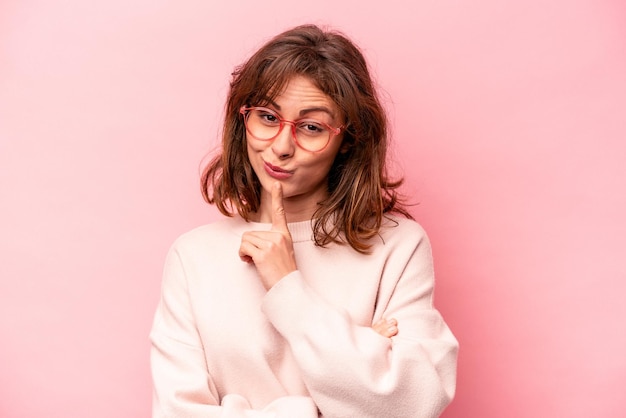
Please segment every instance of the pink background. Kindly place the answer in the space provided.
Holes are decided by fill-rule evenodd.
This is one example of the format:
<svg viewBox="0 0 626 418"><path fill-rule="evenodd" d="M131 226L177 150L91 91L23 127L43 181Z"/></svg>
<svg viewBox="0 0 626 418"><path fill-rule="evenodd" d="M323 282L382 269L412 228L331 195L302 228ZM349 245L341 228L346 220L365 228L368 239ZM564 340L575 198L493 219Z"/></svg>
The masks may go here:
<svg viewBox="0 0 626 418"><path fill-rule="evenodd" d="M316 2L112 0L106 2L22 0L2 0L0 8L0 417L148 417L150 408L149 329L159 290L161 269L166 250L177 235L218 215L201 201L197 178L202 157L215 145L230 71L266 39L288 27L308 21L340 27L363 47L384 94L394 128L394 154L408 181L405 189L419 205L411 209L433 240L438 278L437 303L461 343L457 397L443 417L613 417L626 415L626 301L626 8L622 1L574 0L391 1L379 2L320 0Z"/></svg>

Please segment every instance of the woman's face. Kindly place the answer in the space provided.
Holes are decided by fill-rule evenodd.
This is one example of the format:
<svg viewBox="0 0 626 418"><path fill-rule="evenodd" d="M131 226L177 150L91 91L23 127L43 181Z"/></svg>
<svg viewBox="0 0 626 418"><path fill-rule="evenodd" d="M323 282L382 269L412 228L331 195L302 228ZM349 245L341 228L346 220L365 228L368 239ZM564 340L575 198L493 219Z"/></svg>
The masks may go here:
<svg viewBox="0 0 626 418"><path fill-rule="evenodd" d="M283 202L288 221L292 222L310 219L317 208L317 204L328 196L327 182L328 174L342 143L342 134L332 137L327 147L321 151L311 152L301 148L296 144L290 124L285 124L279 135L271 141L262 141L254 138L246 130L247 148L250 163L261 183L261 206L256 221L271 222L271 187L277 181L283 185ZM283 119L292 121L304 118L317 120L334 127L341 127L344 122L341 112L333 100L321 91L307 77L297 76L289 81L281 94L266 106Z"/></svg>

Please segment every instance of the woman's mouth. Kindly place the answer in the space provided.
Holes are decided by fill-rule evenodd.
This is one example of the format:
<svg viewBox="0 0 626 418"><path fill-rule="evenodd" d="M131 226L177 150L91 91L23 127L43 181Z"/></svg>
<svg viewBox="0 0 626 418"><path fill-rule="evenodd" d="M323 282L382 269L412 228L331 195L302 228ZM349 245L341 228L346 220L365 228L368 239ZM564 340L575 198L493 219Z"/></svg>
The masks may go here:
<svg viewBox="0 0 626 418"><path fill-rule="evenodd" d="M264 161L264 168L268 175L273 178L279 180L285 180L293 175L293 171L286 170L282 168L278 167Z"/></svg>

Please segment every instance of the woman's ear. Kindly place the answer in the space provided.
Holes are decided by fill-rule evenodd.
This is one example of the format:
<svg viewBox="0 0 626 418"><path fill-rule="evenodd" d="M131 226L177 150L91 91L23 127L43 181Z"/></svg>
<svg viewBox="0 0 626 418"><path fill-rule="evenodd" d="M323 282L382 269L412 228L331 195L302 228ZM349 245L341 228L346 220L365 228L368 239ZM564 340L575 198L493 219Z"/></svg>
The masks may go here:
<svg viewBox="0 0 626 418"><path fill-rule="evenodd" d="M349 151L352 146L352 142L351 138L346 138L344 137L341 145L339 151L340 154L345 154Z"/></svg>
<svg viewBox="0 0 626 418"><path fill-rule="evenodd" d="M351 127L348 123L346 127L342 129L343 132L341 133L342 137L342 143L339 149L339 154L346 154L351 149L354 144L355 141L353 135L348 131Z"/></svg>

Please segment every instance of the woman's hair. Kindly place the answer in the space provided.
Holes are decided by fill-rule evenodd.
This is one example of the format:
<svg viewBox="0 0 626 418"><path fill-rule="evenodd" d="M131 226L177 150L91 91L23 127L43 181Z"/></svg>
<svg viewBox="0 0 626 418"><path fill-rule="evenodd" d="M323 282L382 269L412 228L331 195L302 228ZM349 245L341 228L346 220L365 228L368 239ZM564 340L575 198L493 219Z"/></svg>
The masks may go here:
<svg viewBox="0 0 626 418"><path fill-rule="evenodd" d="M313 218L314 241L317 245L324 246L332 242L346 242L359 252L366 253L371 246L367 241L378 233L385 213L395 212L411 217L400 203L397 189L403 180L388 180L386 165L386 156L388 136L386 115L379 101L363 55L351 41L338 32L324 31L313 25L303 25L279 34L256 52L247 62L236 68L233 74L226 106L221 152L205 168L202 175L202 194L208 203L215 204L224 215L232 216L235 209L245 220L260 207L261 185L248 159L244 120L239 111L243 105L256 106L265 105L279 95L288 82L295 76L305 76L334 101L343 113L345 124L342 149L337 155L328 175L328 198L319 203Z"/></svg>

